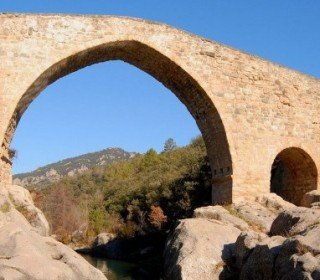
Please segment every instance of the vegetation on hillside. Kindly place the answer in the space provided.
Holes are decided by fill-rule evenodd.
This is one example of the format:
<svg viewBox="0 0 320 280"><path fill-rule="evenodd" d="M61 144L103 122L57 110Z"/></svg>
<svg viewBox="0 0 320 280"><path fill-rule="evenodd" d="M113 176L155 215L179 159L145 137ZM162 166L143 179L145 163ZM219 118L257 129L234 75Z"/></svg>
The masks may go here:
<svg viewBox="0 0 320 280"><path fill-rule="evenodd" d="M35 200L36 204L43 210L51 225L53 233L66 237L76 230L81 229L88 236L93 236L101 232L111 232L120 237L130 237L168 229L179 219L189 217L195 207L210 203L211 194L210 167L206 155L206 149L202 138L198 137L187 146L178 148L170 141L162 153L158 154L155 150L151 149L143 155L138 155L131 159L117 162L107 166L97 166L80 175L72 177L67 177L38 192L34 188Z"/></svg>
<svg viewBox="0 0 320 280"><path fill-rule="evenodd" d="M20 185L27 187L31 184L35 185L39 188L40 187L45 187L52 182L56 181L55 182L65 176L70 175L79 174L86 170L96 166L108 165L121 160L125 160L134 157L137 153L128 152L120 148L109 148L97 152L89 153L75 157L65 159L39 168L31 172L17 174L13 176L14 182Z"/></svg>

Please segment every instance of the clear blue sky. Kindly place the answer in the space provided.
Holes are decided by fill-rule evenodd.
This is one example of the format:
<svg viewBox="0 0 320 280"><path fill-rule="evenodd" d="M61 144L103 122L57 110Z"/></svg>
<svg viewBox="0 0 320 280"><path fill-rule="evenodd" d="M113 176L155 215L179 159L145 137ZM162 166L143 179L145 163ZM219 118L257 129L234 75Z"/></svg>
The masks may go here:
<svg viewBox="0 0 320 280"><path fill-rule="evenodd" d="M152 146L160 151L166 138L173 137L179 145L184 145L199 132L192 118L182 104L167 90L150 76L122 62L107 62L81 70L58 81L46 89L32 104L21 121L16 133L12 146L17 149L19 154L14 166L14 172L28 171L45 164L67 157L112 146L119 146L131 151L143 152ZM117 0L112 1L104 0L80 0L74 1L68 0L0 0L0 10L6 12L104 14L133 16L163 22L265 58L316 77L320 78L320 1L282 0L261 1L257 0L205 0L201 1L187 0L164 0L160 1L144 0L127 1Z"/></svg>

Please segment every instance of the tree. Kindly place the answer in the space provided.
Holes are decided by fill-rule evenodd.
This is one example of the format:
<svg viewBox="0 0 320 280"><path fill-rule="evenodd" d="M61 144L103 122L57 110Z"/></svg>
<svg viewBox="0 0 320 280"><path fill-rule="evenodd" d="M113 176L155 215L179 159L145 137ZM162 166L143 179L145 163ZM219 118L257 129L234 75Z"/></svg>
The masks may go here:
<svg viewBox="0 0 320 280"><path fill-rule="evenodd" d="M42 208L51 226L52 232L59 235L59 232L63 232L66 234L70 234L81 227L86 219L84 211L80 208L79 203L75 198L71 187L60 182L52 188L46 195L43 201L43 206Z"/></svg>
<svg viewBox="0 0 320 280"><path fill-rule="evenodd" d="M164 213L161 207L160 206L156 206L152 205L151 208L150 212L148 216L149 220L150 223L159 230L160 230L163 224L167 222L167 217Z"/></svg>
<svg viewBox="0 0 320 280"><path fill-rule="evenodd" d="M164 147L163 152L166 152L171 151L177 148L177 146L174 140L172 139L174 138L170 138L166 140L164 144Z"/></svg>

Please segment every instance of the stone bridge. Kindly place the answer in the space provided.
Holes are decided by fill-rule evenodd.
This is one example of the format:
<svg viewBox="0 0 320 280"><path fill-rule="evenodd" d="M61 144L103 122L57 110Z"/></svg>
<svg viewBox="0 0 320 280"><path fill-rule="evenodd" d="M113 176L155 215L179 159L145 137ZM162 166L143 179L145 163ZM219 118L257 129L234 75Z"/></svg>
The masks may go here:
<svg viewBox="0 0 320 280"><path fill-rule="evenodd" d="M319 116L320 94L320 81L316 79L248 54L160 23L125 17L17 14L0 14L0 137L1 145L0 178L3 183L11 183L11 166L10 143L19 120L29 105L47 86L63 76L89 65L110 60L121 60L131 64L148 73L173 92L187 108L196 121L205 141L212 171L212 195L213 203L228 202L237 197L264 193L272 191L299 205L303 193L318 188L318 170L320 166L320 120Z"/></svg>

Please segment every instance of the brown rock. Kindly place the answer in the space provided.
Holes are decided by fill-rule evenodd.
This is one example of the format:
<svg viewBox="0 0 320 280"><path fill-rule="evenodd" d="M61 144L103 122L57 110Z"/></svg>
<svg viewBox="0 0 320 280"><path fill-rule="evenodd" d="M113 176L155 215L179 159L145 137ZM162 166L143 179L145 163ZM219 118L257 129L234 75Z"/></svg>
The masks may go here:
<svg viewBox="0 0 320 280"><path fill-rule="evenodd" d="M318 190L315 190L305 193L301 201L301 206L306 207L312 207L312 204L315 203L319 203L320 201L320 191Z"/></svg>

